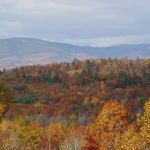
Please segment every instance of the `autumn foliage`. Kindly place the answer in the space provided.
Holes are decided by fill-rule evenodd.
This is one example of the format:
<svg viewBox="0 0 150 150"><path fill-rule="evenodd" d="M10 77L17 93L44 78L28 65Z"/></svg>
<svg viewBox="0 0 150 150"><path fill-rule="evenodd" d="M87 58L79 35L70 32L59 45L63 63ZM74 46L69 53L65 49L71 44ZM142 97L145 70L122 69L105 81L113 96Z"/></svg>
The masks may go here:
<svg viewBox="0 0 150 150"><path fill-rule="evenodd" d="M89 125L88 130L87 142L85 146L87 150L88 149L94 149L105 150L114 148L114 143L116 135L125 131L130 122L130 118L131 114L127 107L122 103L119 103L115 101L110 101L104 106L102 110L98 116L96 120L93 124Z"/></svg>
<svg viewBox="0 0 150 150"><path fill-rule="evenodd" d="M10 107L13 101L12 100L12 91L11 91L5 87L4 83L1 79L0 82L0 120L8 110Z"/></svg>
<svg viewBox="0 0 150 150"><path fill-rule="evenodd" d="M112 100L105 104L103 108L100 112L96 120L91 124L87 126L83 126L73 125L68 126L64 124L55 123L50 125L46 127L42 127L37 123L31 123L28 117L19 116L15 120L11 121L5 119L4 118L0 124L0 144L2 150L13 149L23 149L36 150L40 149L65 150L83 150L81 149L88 150L106 150L110 149L123 150L132 150L130 149L142 150L150 147L150 122L149 117L150 103L149 99L145 104L143 115L137 113L137 117L135 121L131 121L131 114L129 109L123 103L119 103Z"/></svg>
<svg viewBox="0 0 150 150"><path fill-rule="evenodd" d="M14 101L16 102L13 107L9 112L9 116L12 117L19 114L20 115L24 114L29 115L34 115L41 114L48 117L55 116L59 116L62 114L68 116L75 116L74 121L80 119L80 114L84 114L87 118L86 122L88 123L93 120L105 103L111 99L118 101L123 101L131 106L134 112L139 111L139 109L143 108L144 103L150 96L150 80L149 76L150 68L150 60L148 59L143 60L137 59L138 60L118 59L110 60L100 59L95 60L87 60L83 61L75 60L71 63L62 63L58 64L54 63L49 65L24 66L10 70L6 70L0 75L5 81L6 86L14 91Z"/></svg>
<svg viewBox="0 0 150 150"><path fill-rule="evenodd" d="M91 60L81 61L75 60L71 63L54 64L43 66L26 66L3 72L0 77L6 82L0 81L0 150L145 150L150 148L150 75L150 60L129 60L125 59L119 60L107 60L101 59L99 60Z"/></svg>

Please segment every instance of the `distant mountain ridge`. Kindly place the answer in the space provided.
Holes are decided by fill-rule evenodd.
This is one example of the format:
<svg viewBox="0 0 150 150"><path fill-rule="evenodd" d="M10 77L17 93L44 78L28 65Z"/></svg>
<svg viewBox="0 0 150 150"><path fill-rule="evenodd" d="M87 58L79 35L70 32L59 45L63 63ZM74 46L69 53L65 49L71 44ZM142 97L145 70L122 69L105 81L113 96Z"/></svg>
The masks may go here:
<svg viewBox="0 0 150 150"><path fill-rule="evenodd" d="M81 46L63 43L51 42L37 39L27 38L10 38L8 39L0 39L0 67L1 71L4 68L8 69L24 65L45 64L47 64L53 62L62 62L64 61L69 62L76 58L81 60L85 59L96 58L125 58L123 57L133 58L133 59L138 57L141 58L149 58L150 56L150 44L129 44L119 45L107 47L99 47Z"/></svg>

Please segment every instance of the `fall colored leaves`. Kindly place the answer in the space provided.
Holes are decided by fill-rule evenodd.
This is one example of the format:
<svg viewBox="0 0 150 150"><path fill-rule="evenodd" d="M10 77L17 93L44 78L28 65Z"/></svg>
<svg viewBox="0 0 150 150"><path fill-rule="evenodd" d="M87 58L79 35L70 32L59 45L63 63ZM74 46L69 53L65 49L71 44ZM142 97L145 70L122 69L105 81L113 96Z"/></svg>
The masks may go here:
<svg viewBox="0 0 150 150"><path fill-rule="evenodd" d="M109 101L105 104L94 122L86 126L80 126L72 124L68 125L56 123L50 125L45 127L40 125L40 123L36 122L31 122L28 117L24 116L18 116L11 120L4 119L4 115L8 108L7 106L11 104L11 92L5 88L3 82L0 82L0 116L1 120L0 125L0 150L19 150L23 149L28 150L81 150L138 150L144 150L150 148L150 99L147 100L144 106L144 111L136 115L136 119L133 119L133 114L125 103L112 100Z"/></svg>
<svg viewBox="0 0 150 150"><path fill-rule="evenodd" d="M12 102L12 97L11 99L12 95L12 91L11 91L5 87L4 83L1 79L0 82L0 120L8 110Z"/></svg>
<svg viewBox="0 0 150 150"><path fill-rule="evenodd" d="M146 103L144 109L144 111L143 115L138 114L137 116L137 120L131 122L131 114L129 109L123 104L113 101L108 102L103 108L103 109L98 116L95 122L92 124L88 126L88 133L87 135L85 149L88 150L106 150L110 149L123 150L142 150L148 148L150 148L150 98Z"/></svg>
<svg viewBox="0 0 150 150"><path fill-rule="evenodd" d="M40 149L57 150L82 150L80 149L89 150L107 150L111 149L118 150L143 150L150 147L150 98L145 104L144 110L143 114L137 114L136 120L132 120L132 114L126 105L112 100L105 104L102 110L99 114L97 118L94 122L87 126L82 127L77 125L64 125L57 123L52 124L46 127L42 127L39 123L31 123L28 117L19 116L12 121L10 121L3 119L0 124L0 145L2 150L15 149L19 149L36 150Z"/></svg>

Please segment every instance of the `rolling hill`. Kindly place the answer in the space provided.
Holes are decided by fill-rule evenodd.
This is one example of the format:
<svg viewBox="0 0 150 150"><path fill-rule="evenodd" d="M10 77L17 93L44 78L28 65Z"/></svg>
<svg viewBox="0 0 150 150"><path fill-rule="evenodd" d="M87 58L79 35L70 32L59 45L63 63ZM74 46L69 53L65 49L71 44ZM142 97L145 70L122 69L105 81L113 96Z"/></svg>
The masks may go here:
<svg viewBox="0 0 150 150"><path fill-rule="evenodd" d="M150 57L150 44L131 44L119 45L108 47L100 47L80 46L62 43L50 42L42 40L37 39L25 38L10 38L8 39L1 39L0 42L0 67L1 71L4 68L8 69L24 65L45 64L47 64L53 62L58 62L67 61L69 62L76 58L81 60L85 59L94 58L121 58L125 57L132 58L145 58Z"/></svg>

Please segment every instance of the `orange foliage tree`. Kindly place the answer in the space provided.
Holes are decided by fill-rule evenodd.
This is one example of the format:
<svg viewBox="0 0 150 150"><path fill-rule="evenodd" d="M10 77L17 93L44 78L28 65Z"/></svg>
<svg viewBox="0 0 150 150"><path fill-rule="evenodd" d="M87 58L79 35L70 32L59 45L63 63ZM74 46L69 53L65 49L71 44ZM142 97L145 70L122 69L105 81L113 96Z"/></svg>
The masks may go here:
<svg viewBox="0 0 150 150"><path fill-rule="evenodd" d="M142 116L138 114L137 117L137 121L133 124L128 127L126 131L122 134L120 134L116 137L115 142L115 148L121 150L125 150L123 149L129 150L133 149L140 150L149 149L150 147L150 99L145 103L144 112Z"/></svg>
<svg viewBox="0 0 150 150"><path fill-rule="evenodd" d="M47 129L46 132L47 136L48 146L47 145L48 149L57 150L59 149L60 145L60 144L64 138L65 134L64 132L63 125L58 123L53 123L55 124L51 124Z"/></svg>
<svg viewBox="0 0 150 150"><path fill-rule="evenodd" d="M108 101L110 102L106 103L102 110L99 114L97 119L93 124L89 125L88 130L88 135L86 139L85 145L85 149L90 150L102 150L113 149L114 147L114 143L116 135L120 133L123 133L130 122L130 120L129 118L131 114L129 110L123 103L119 103L115 101Z"/></svg>

